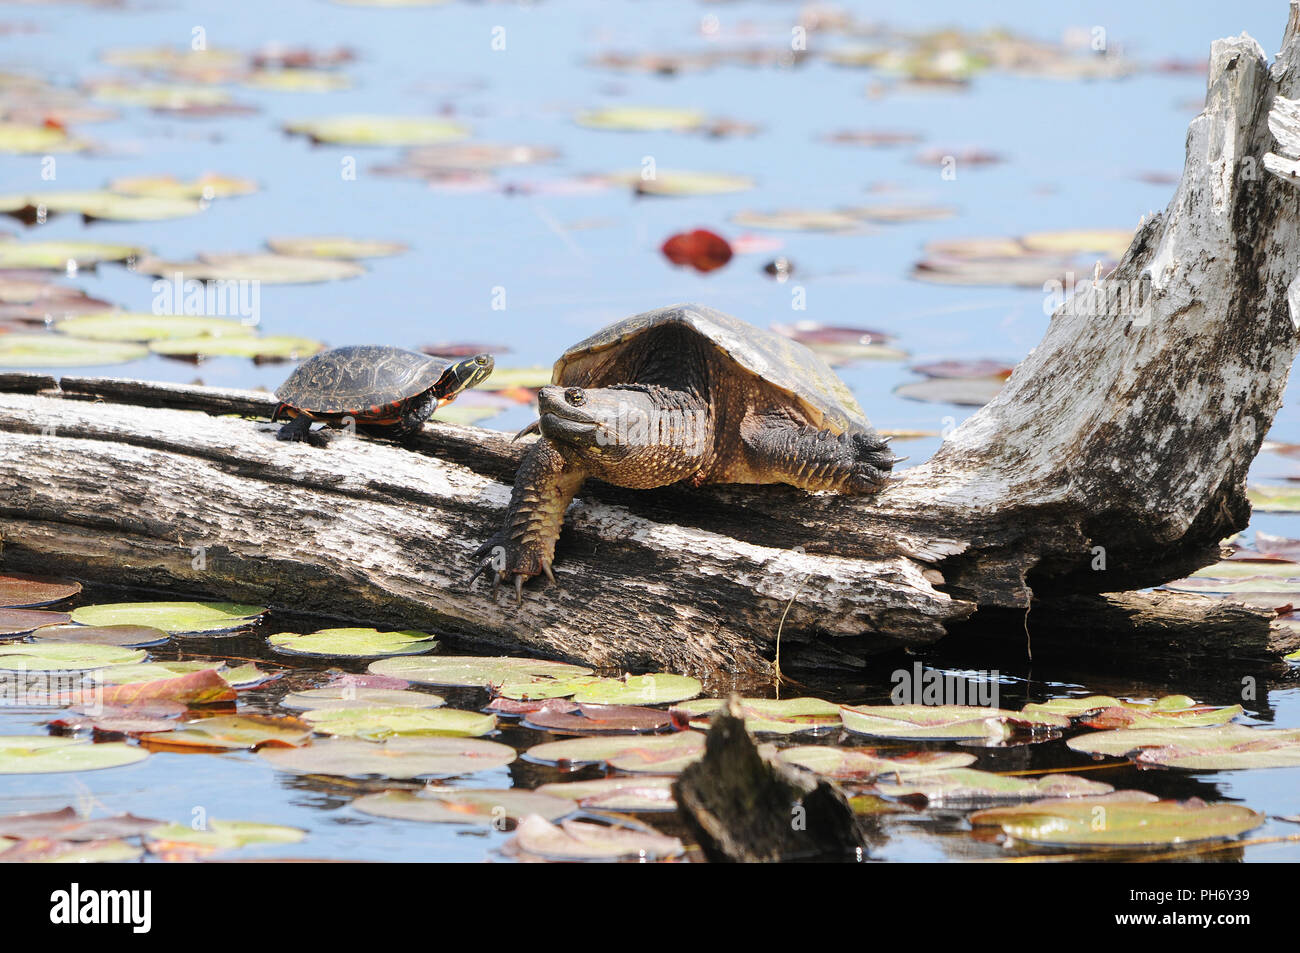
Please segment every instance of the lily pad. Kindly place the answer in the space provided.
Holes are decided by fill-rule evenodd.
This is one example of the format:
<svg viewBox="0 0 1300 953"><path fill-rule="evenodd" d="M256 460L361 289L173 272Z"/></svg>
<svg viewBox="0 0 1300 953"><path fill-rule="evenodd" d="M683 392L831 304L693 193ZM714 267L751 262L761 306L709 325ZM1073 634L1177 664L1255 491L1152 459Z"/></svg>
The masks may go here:
<svg viewBox="0 0 1300 953"><path fill-rule="evenodd" d="M708 117L699 110L664 107L619 106L582 111L575 118L575 123L586 128L613 131L692 131L703 127Z"/></svg>
<svg viewBox="0 0 1300 953"><path fill-rule="evenodd" d="M775 752L776 759L784 763L794 765L831 779L845 781L855 780L868 781L883 775L904 775L909 776L966 767L975 762L976 756L965 752L923 751L904 753L892 756L877 753L872 749L835 747L827 745L802 745L781 749Z"/></svg>
<svg viewBox="0 0 1300 953"><path fill-rule="evenodd" d="M201 359L215 357L229 357L244 358L262 361L288 361L309 357L324 349L325 344L312 339L290 336L252 336L214 337L205 335L196 337L150 341L149 350L157 354L171 357Z"/></svg>
<svg viewBox="0 0 1300 953"><path fill-rule="evenodd" d="M42 627L67 623L72 617L67 613L44 610L5 608L0 610L0 638L28 635Z"/></svg>
<svg viewBox="0 0 1300 953"><path fill-rule="evenodd" d="M141 761L148 757L148 751L122 742L94 743L85 738L38 735L0 735L0 774L26 774L76 772L123 766Z"/></svg>
<svg viewBox="0 0 1300 953"><path fill-rule="evenodd" d="M758 698L743 698L739 701L747 729L752 732L786 734L801 732L837 730L842 726L839 705L815 698L800 698L777 700ZM683 702L673 708L674 712L684 713L694 727L708 727L708 716L726 704L726 699L716 698Z"/></svg>
<svg viewBox="0 0 1300 953"><path fill-rule="evenodd" d="M544 708L527 714L522 722L525 726L539 730L584 735L593 734L635 734L660 732L670 727L671 719L667 712L657 709L625 705L580 705L577 713Z"/></svg>
<svg viewBox="0 0 1300 953"><path fill-rule="evenodd" d="M86 218L119 221L158 221L184 217L204 211L204 206L196 200L188 198L123 195L105 190L14 193L0 195L0 212L16 215L29 221L33 215L40 216L42 209L46 214L79 213Z"/></svg>
<svg viewBox="0 0 1300 953"><path fill-rule="evenodd" d="M221 337L227 336L248 337L255 334L255 329L236 319L185 315L158 315L150 313L118 312L106 312L75 315L57 322L54 326L58 332L96 341L150 342L155 340L204 336Z"/></svg>
<svg viewBox="0 0 1300 953"><path fill-rule="evenodd" d="M284 69L257 70L247 75L242 81L243 85L251 88L279 92L305 92L320 93L337 91L351 88L353 83L347 76L327 70L300 68L282 68Z"/></svg>
<svg viewBox="0 0 1300 953"><path fill-rule="evenodd" d="M81 593L82 587L80 583L62 581L45 577L25 574L0 575L0 608L35 608L52 604Z"/></svg>
<svg viewBox="0 0 1300 953"><path fill-rule="evenodd" d="M1025 713L1046 713L1063 715L1080 721L1089 727L1101 729L1129 728L1134 729L1169 727L1201 727L1224 724L1243 712L1242 705L1219 707L1199 705L1187 695L1164 696L1149 704L1126 701L1107 696L1090 696L1082 698L1061 698L1038 704L1029 704L1024 707Z"/></svg>
<svg viewBox="0 0 1300 953"><path fill-rule="evenodd" d="M145 835L151 852L159 852L178 847L194 849L203 852L226 850L261 844L281 844L298 843L306 837L306 832L298 828L254 822L208 819L203 829L197 830L189 826L177 823L161 825Z"/></svg>
<svg viewBox="0 0 1300 953"><path fill-rule="evenodd" d="M423 708L441 707L446 701L440 696L430 693L407 690L367 687L344 683L290 693L280 700L281 706L292 709L315 710L346 708L402 707Z"/></svg>
<svg viewBox="0 0 1300 953"><path fill-rule="evenodd" d="M1134 756L1137 764L1205 771L1287 767L1300 767L1300 729L1262 729L1233 724L1212 727L1181 728L1122 729L1092 733L1070 739L1067 744L1073 750L1096 755Z"/></svg>
<svg viewBox="0 0 1300 953"><path fill-rule="evenodd" d="M547 783L536 788L538 793L572 800L585 810L608 811L634 813L669 812L677 810L672 787L676 779L673 775L655 776L646 776L605 778L586 781Z"/></svg>
<svg viewBox="0 0 1300 953"><path fill-rule="evenodd" d="M144 249L138 246L84 241L50 241L16 242L0 242L0 268L15 269L37 269L68 270L70 265L78 269L90 267L102 262L126 261L144 254Z"/></svg>
<svg viewBox="0 0 1300 953"><path fill-rule="evenodd" d="M214 198L253 194L259 189L257 183L251 180L209 173L188 181L183 181L169 175L123 177L110 181L108 188L115 193L161 198L184 198L209 200Z"/></svg>
<svg viewBox="0 0 1300 953"><path fill-rule="evenodd" d="M953 404L960 406L981 406L994 398L1001 390L1005 383L1005 377L992 377L960 378L930 378L900 385L892 391L896 396L918 401Z"/></svg>
<svg viewBox="0 0 1300 953"><path fill-rule="evenodd" d="M43 838L34 838L18 841L6 849L0 844L0 863L118 863L138 860L144 853L142 848L121 839L107 839L88 842L58 840Z"/></svg>
<svg viewBox="0 0 1300 953"><path fill-rule="evenodd" d="M71 642L104 646L116 646L128 648L146 648L165 643L170 637L167 632L153 627L132 625L90 626L71 624L47 626L32 632L34 643L49 642Z"/></svg>
<svg viewBox="0 0 1300 953"><path fill-rule="evenodd" d="M975 706L886 705L882 706L841 706L841 714L846 728L855 733L901 739L987 739L995 741L1006 740L1018 731L1043 732L1068 727L1070 720L1062 715L1039 713L1025 713Z"/></svg>
<svg viewBox="0 0 1300 953"><path fill-rule="evenodd" d="M740 211L731 216L732 224L742 227L768 230L824 232L850 231L862 228L861 218L844 211L825 209L783 209L772 211Z"/></svg>
<svg viewBox="0 0 1300 953"><path fill-rule="evenodd" d="M16 122L0 121L0 153L7 153L25 155L81 151L87 148L90 143L80 140L71 139L65 130L42 125Z"/></svg>
<svg viewBox="0 0 1300 953"><path fill-rule="evenodd" d="M612 174L606 178L614 184L631 186L637 193L662 196L694 196L719 195L746 191L755 187L754 179L745 176L721 173L669 170L660 169L652 177L646 177L639 171Z"/></svg>
<svg viewBox="0 0 1300 953"><path fill-rule="evenodd" d="M564 821L558 827L541 817L531 815L520 821L513 840L515 848L530 855L558 861L597 860L606 861L624 859L655 860L675 857L684 853L684 846L679 839L649 831L616 827L581 821Z"/></svg>
<svg viewBox="0 0 1300 953"><path fill-rule="evenodd" d="M370 663L367 670L375 674L397 677L419 684L488 688L510 680L515 682L590 675L592 670L586 667L551 661L510 657L445 656L427 656L416 658L402 658L384 659Z"/></svg>
<svg viewBox="0 0 1300 953"><path fill-rule="evenodd" d="M267 240L268 247L277 254L305 258L342 259L350 260L393 256L408 251L408 246L401 242L370 239L359 239L337 236L316 236L312 237L287 237L271 238Z"/></svg>
<svg viewBox="0 0 1300 953"><path fill-rule="evenodd" d="M519 368L499 368L494 370L493 375L485 385L480 385L480 389L488 390L493 392L524 388L535 390L550 384L552 377L552 368L538 366Z"/></svg>
<svg viewBox="0 0 1300 953"><path fill-rule="evenodd" d="M338 115L288 122L284 127L287 132L304 135L319 143L358 146L404 146L429 144L465 138L469 135L469 130L459 123L432 117L368 115Z"/></svg>
<svg viewBox="0 0 1300 953"><path fill-rule="evenodd" d="M1263 815L1244 806L1233 804L1208 804L1196 799L1184 802L1156 799L1138 792L1116 792L1102 797L1075 799L1050 798L1025 805L995 808L971 814L969 821L975 827L998 827L1009 837L1032 844L1086 847L1156 847L1200 842L1234 837L1260 826L1265 819Z"/></svg>
<svg viewBox="0 0 1300 953"><path fill-rule="evenodd" d="M895 779L877 781L873 789L876 794L890 798L923 797L932 805L1007 800L1029 800L1046 797L1054 798L1090 797L1111 793L1114 789L1111 785L1067 774L1051 774L1035 779L1022 778L965 768L901 776Z"/></svg>
<svg viewBox="0 0 1300 953"><path fill-rule="evenodd" d="M623 736L578 738L535 745L525 752L525 757L533 761L564 766L603 763L612 768L632 773L675 774L704 755L704 734L693 731L684 731L664 736Z"/></svg>
<svg viewBox="0 0 1300 953"><path fill-rule="evenodd" d="M138 272L174 280L179 273L180 281L203 281L238 280L257 281L269 285L325 282L353 278L365 273L365 267L352 261L283 255L270 252L247 253L203 253L197 261L171 261L151 256L140 257L135 264Z"/></svg>
<svg viewBox="0 0 1300 953"><path fill-rule="evenodd" d="M206 718L181 724L173 730L148 733L142 737L141 743L151 749L174 750L241 750L256 749L266 745L297 747L310 743L313 727L298 718L254 715L237 715Z"/></svg>
<svg viewBox="0 0 1300 953"><path fill-rule="evenodd" d="M594 680L579 688L572 696L573 701L580 704L635 705L651 705L678 702L695 697L703 690L699 680L687 676L659 673L617 678L605 678Z"/></svg>
<svg viewBox="0 0 1300 953"><path fill-rule="evenodd" d="M121 666L98 670L99 680L104 683L99 688L104 704L135 706L161 701L174 701L188 706L234 702L237 697L236 689L222 676L217 668L204 668L189 672L175 673L164 669L159 672L149 662L138 666ZM103 677L104 673L118 674L123 669L149 669L144 676L118 683Z"/></svg>
<svg viewBox="0 0 1300 953"><path fill-rule="evenodd" d="M1021 243L1032 252L1063 253L1097 253L1117 260L1127 251L1135 233L1130 229L1111 229L1107 230L1074 230L1030 233L1022 236Z"/></svg>
<svg viewBox="0 0 1300 953"><path fill-rule="evenodd" d="M427 737L393 737L379 742L348 738L329 738L301 748L264 748L258 755L278 770L299 774L329 775L353 778L376 777L399 780L454 777L502 767L516 760L516 752L511 746L473 738Z"/></svg>
<svg viewBox="0 0 1300 953"><path fill-rule="evenodd" d="M283 654L322 657L346 657L357 658L419 654L435 649L438 643L430 634L414 631L382 631L372 628L335 628L304 634L282 632L269 636L267 641L273 650Z"/></svg>
<svg viewBox="0 0 1300 953"><path fill-rule="evenodd" d="M148 655L144 650L105 645L53 641L55 642L11 643L0 645L0 670L35 672L70 671L88 671L109 666L140 662Z"/></svg>
<svg viewBox="0 0 1300 953"><path fill-rule="evenodd" d="M373 708L314 709L304 712L301 717L320 733L374 740L380 740L396 736L427 736L478 737L492 732L496 726L496 719L494 715L446 708L422 708L399 707Z"/></svg>
<svg viewBox="0 0 1300 953"><path fill-rule="evenodd" d="M105 604L79 607L72 612L72 621L87 625L137 625L150 626L174 634L188 634L222 632L245 627L256 621L266 611L265 607L238 603L214 602L160 601L148 602Z"/></svg>
<svg viewBox="0 0 1300 953"><path fill-rule="evenodd" d="M352 806L363 813L380 817L425 822L500 826L507 819L517 820L522 817L532 815L555 819L575 813L577 806L570 800L521 789L491 790L487 789L426 788L420 792L402 791L387 791L362 797L352 802Z"/></svg>
<svg viewBox="0 0 1300 953"><path fill-rule="evenodd" d="M147 357L148 349L137 344L100 341L49 333L0 333L0 366L24 368L45 368L81 366L98 366L125 363Z"/></svg>
<svg viewBox="0 0 1300 953"><path fill-rule="evenodd" d="M19 838L48 838L64 841L95 841L107 838L135 837L159 825L159 821L127 814L98 818L85 817L69 805L58 811L30 812L0 816L0 837Z"/></svg>

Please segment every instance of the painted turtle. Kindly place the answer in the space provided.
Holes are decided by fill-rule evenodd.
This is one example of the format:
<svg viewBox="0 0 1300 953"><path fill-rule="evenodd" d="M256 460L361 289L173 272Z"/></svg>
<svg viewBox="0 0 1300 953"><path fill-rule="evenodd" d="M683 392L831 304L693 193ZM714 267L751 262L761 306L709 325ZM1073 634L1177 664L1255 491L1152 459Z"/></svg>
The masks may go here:
<svg viewBox="0 0 1300 953"><path fill-rule="evenodd" d="M282 440L306 440L313 420L335 427L354 424L384 428L386 434L401 438L413 435L438 408L487 378L495 368L492 356L483 353L459 362L388 346L351 346L327 350L300 364L275 393L280 402L271 420L288 419L277 435Z"/></svg>

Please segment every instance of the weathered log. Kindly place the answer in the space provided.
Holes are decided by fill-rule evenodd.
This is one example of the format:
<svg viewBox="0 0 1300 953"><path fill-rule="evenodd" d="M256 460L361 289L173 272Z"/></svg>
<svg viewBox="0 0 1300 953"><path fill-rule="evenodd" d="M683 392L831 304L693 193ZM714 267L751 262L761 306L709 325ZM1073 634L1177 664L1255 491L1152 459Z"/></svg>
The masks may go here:
<svg viewBox="0 0 1300 953"><path fill-rule="evenodd" d="M53 570L87 578L265 601L282 608L460 632L487 648L525 650L602 665L748 673L766 670L779 631L813 661L931 643L982 607L1018 608L1069 592L1121 592L1169 581L1217 558L1219 541L1248 522L1245 474L1279 406L1300 336L1300 206L1293 182L1300 142L1300 13L1294 2L1283 48L1270 71L1259 44L1245 35L1213 44L1205 109L1190 125L1184 176L1166 212L1144 223L1117 268L1059 308L1042 342L1016 370L1002 393L957 429L932 458L872 500L805 494L785 487L680 489L636 493L589 483L571 510L557 551L559 588L533 588L520 606L465 587L473 550L498 524L521 446L485 429L430 424L411 450L360 437L324 449L276 443L269 426L221 414L266 414L271 398L264 394L68 378L52 393L49 378L0 378L0 504L5 568Z"/></svg>

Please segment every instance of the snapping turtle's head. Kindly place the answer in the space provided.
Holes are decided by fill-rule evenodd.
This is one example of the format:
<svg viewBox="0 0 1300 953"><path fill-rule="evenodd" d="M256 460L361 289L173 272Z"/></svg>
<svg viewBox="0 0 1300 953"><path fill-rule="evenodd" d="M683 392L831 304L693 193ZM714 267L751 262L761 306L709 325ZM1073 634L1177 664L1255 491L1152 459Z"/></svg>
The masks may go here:
<svg viewBox="0 0 1300 953"><path fill-rule="evenodd" d="M699 470L711 438L710 420L702 402L685 393L649 385L621 385L607 388L543 387L538 396L540 419L536 425L542 435L558 444L567 457L580 462L596 477L621 486L644 487L667 485Z"/></svg>

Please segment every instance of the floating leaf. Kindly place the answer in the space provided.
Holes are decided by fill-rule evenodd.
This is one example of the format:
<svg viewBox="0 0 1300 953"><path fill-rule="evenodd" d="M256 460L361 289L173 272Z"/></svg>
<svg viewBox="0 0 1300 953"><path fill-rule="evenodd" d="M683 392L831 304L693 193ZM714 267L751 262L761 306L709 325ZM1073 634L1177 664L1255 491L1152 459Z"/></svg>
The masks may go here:
<svg viewBox="0 0 1300 953"><path fill-rule="evenodd" d="M278 254L304 258L345 259L349 260L392 256L408 251L408 246L401 242L370 239L358 239L336 236L316 236L312 237L289 237L271 238L267 240L268 247Z"/></svg>
<svg viewBox="0 0 1300 953"><path fill-rule="evenodd" d="M721 173L697 172L659 169L652 177L647 177L640 171L612 174L606 178L614 184L631 186L637 193L665 196L693 196L718 195L746 191L756 186L754 180L744 176Z"/></svg>
<svg viewBox="0 0 1300 953"><path fill-rule="evenodd" d="M124 685L147 682L210 671L220 671L225 665L219 660L164 660L135 664L119 665L100 671L96 678L110 685Z"/></svg>
<svg viewBox="0 0 1300 953"><path fill-rule="evenodd" d="M963 752L920 751L901 754L892 757L875 753L874 749L846 748L823 745L803 745L780 749L775 754L777 760L800 767L832 779L869 781L877 776L890 774L911 776L931 772L965 767L977 760L974 755Z"/></svg>
<svg viewBox="0 0 1300 953"><path fill-rule="evenodd" d="M800 698L777 700L758 698L741 698L739 702L746 728L751 732L788 734L796 732L838 730L842 724L839 705L815 698ZM725 698L691 700L678 705L672 710L687 715L694 727L707 727L709 719L701 716L710 715L726 704Z"/></svg>
<svg viewBox="0 0 1300 953"><path fill-rule="evenodd" d="M20 813L0 816L0 837L19 838L48 838L64 841L95 841L107 838L134 837L159 825L159 821L127 814L93 819L82 816L73 807L69 806L57 811Z"/></svg>
<svg viewBox="0 0 1300 953"><path fill-rule="evenodd" d="M339 115L289 122L284 127L287 132L305 135L319 143L359 146L396 146L429 144L465 138L470 132L461 124L431 117L366 115Z"/></svg>
<svg viewBox="0 0 1300 953"><path fill-rule="evenodd" d="M900 385L892 391L896 396L919 401L954 404L960 406L981 406L994 398L1002 389L1006 379L998 377L963 378L954 377L944 378L930 378Z"/></svg>
<svg viewBox="0 0 1300 953"><path fill-rule="evenodd" d="M731 216L731 223L741 227L785 231L849 231L862 228L861 220L848 212L824 209L783 209L775 211L742 211Z"/></svg>
<svg viewBox="0 0 1300 953"><path fill-rule="evenodd" d="M267 641L274 650L283 654L323 657L349 657L356 658L420 654L434 649L438 644L430 634L414 631L382 631L372 628L333 628L306 634L283 632L269 636Z"/></svg>
<svg viewBox="0 0 1300 953"><path fill-rule="evenodd" d="M1069 719L1055 714L1018 712L974 706L885 705L881 706L841 706L841 714L846 728L855 733L884 737L910 739L977 739L1004 740L1014 734L1016 730L1035 731L1069 727Z"/></svg>
<svg viewBox="0 0 1300 953"><path fill-rule="evenodd" d="M310 339L290 336L269 336L265 337L247 336L225 337L200 336L196 337L150 341L149 350L154 353L172 357L199 359L214 357L230 357L245 358L263 361L280 361L295 360L311 356L324 349L324 343Z"/></svg>
<svg viewBox="0 0 1300 953"><path fill-rule="evenodd" d="M653 832L615 827L580 821L564 821L558 827L539 816L531 815L520 820L513 842L517 849L533 855L553 860L605 860L630 859L653 860L675 857L685 852L680 840Z"/></svg>
<svg viewBox="0 0 1300 953"><path fill-rule="evenodd" d="M1240 705L1221 707L1199 705L1187 695L1165 696L1150 703L1124 701L1107 696L1095 696L1053 699L1046 703L1025 705L1024 713L1047 713L1063 715L1097 729L1180 727L1200 727L1225 724L1244 711Z"/></svg>
<svg viewBox="0 0 1300 953"><path fill-rule="evenodd" d="M72 611L72 621L87 625L137 625L150 626L175 634L213 633L232 630L250 625L266 612L265 607L239 603L215 602L161 601L107 604L80 607Z"/></svg>
<svg viewBox="0 0 1300 953"><path fill-rule="evenodd" d="M100 689L104 703L128 706L163 700L173 701L189 705L201 705L235 701L237 697L236 689L214 668L204 668L192 672L177 674L169 674L159 678L145 678L118 684L105 684Z"/></svg>
<svg viewBox="0 0 1300 953"><path fill-rule="evenodd" d="M399 706L383 708L375 707L365 708L317 709L305 711L301 717L317 731L326 734L380 740L395 736L433 736L478 737L489 733L496 728L496 719L494 715L446 708L431 708L421 709Z"/></svg>
<svg viewBox="0 0 1300 953"><path fill-rule="evenodd" d="M588 810L639 813L676 811L676 805L672 788L676 777L671 775L603 778L594 780L543 784L536 789L538 793L573 800L582 808Z"/></svg>
<svg viewBox="0 0 1300 953"><path fill-rule="evenodd" d="M1134 232L1130 229L1112 229L1108 230L1076 230L1030 233L1021 237L1020 242L1032 252L1063 253L1079 253L1092 252L1116 259L1122 257L1133 240Z"/></svg>
<svg viewBox="0 0 1300 953"><path fill-rule="evenodd" d="M408 690L366 687L346 683L290 693L279 701L284 708L311 710L346 708L403 707L425 708L440 707L446 702L441 696L429 693Z"/></svg>
<svg viewBox="0 0 1300 953"><path fill-rule="evenodd" d="M697 696L703 689L698 679L672 674L659 673L617 678L605 678L594 680L574 693L572 699L579 704L640 705L664 704L682 701Z"/></svg>
<svg viewBox="0 0 1300 953"><path fill-rule="evenodd" d="M15 193L0 195L0 212L17 216L28 222L41 221L43 214L78 213L89 219L124 221L160 221L193 215L205 210L198 200L187 198L123 195L105 190L81 191Z"/></svg>
<svg viewBox="0 0 1300 953"><path fill-rule="evenodd" d="M576 707L579 713L544 707L528 713L523 723L527 726L538 730L585 735L590 734L631 734L660 732L672 725L668 713L657 709L626 705L581 705Z"/></svg>
<svg viewBox="0 0 1300 953"><path fill-rule="evenodd" d="M148 757L147 750L121 742L92 743L87 738L61 737L42 735L2 735L0 739L0 774L27 774L89 771L133 764Z"/></svg>
<svg viewBox="0 0 1300 953"><path fill-rule="evenodd" d="M152 749L171 750L229 750L256 749L266 745L297 747L310 742L313 726L293 717L253 715L237 715L206 718L182 724L171 730L150 733L142 737L141 743Z"/></svg>
<svg viewBox="0 0 1300 953"><path fill-rule="evenodd" d="M107 342L48 333L0 333L0 366L28 368L83 366L99 366L124 363L147 357L148 351L144 346L128 343Z"/></svg>
<svg viewBox="0 0 1300 953"><path fill-rule="evenodd" d="M1300 487L1257 485L1251 485L1247 491L1247 497L1257 512L1289 513L1300 512ZM0 251L5 247L0 244Z"/></svg>
<svg viewBox="0 0 1300 953"><path fill-rule="evenodd" d="M1027 843L1087 847L1149 847L1182 844L1235 837L1262 824L1265 816L1239 804L1207 804L1197 799L1184 802L1156 799L1138 792L1116 792L1107 796L1068 800L1052 798L1025 805L989 809L972 814L969 819L974 827L997 826L1008 836Z"/></svg>
<svg viewBox="0 0 1300 953"><path fill-rule="evenodd" d="M693 131L703 126L708 117L698 110L663 107L618 106L580 112L574 119L577 124L586 128L613 131Z"/></svg>
<svg viewBox="0 0 1300 953"><path fill-rule="evenodd" d="M105 645L53 641L34 643L20 642L0 645L0 670L38 672L67 671L88 671L109 666L140 662L148 655L144 650Z"/></svg>
<svg viewBox="0 0 1300 953"><path fill-rule="evenodd" d="M894 204L895 205L879 205L856 207L845 211L856 218L870 223L887 224L947 220L956 216L957 209L947 206Z"/></svg>
<svg viewBox="0 0 1300 953"><path fill-rule="evenodd" d="M879 795L892 798L923 797L931 804L949 804L1004 800L1029 800L1046 797L1057 798L1090 797L1109 793L1114 790L1111 785L1066 774L1051 774L1035 780L964 768L915 774L904 775L895 780L877 780L873 790Z"/></svg>
<svg viewBox="0 0 1300 953"><path fill-rule="evenodd" d="M251 180L208 173L193 180L183 181L169 175L123 177L110 181L108 188L114 193L162 198L184 198L209 200L216 198L252 194L258 190L258 184Z"/></svg>
<svg viewBox="0 0 1300 953"><path fill-rule="evenodd" d="M492 376L485 385L480 385L480 389L486 389L492 391L503 391L517 388L538 389L551 383L552 369L544 367L526 367L524 368L499 368L494 370Z"/></svg>
<svg viewBox="0 0 1300 953"><path fill-rule="evenodd" d="M665 257L674 264L689 266L702 273L706 273L722 267L730 261L733 255L731 247L725 239L713 232L701 228L690 232L677 234L672 236L663 243L661 250Z"/></svg>
<svg viewBox="0 0 1300 953"><path fill-rule="evenodd" d="M0 153L6 153L26 155L81 151L89 146L86 142L69 138L66 131L60 128L18 122L0 121Z"/></svg>
<svg viewBox="0 0 1300 953"><path fill-rule="evenodd" d="M377 777L402 780L421 778L445 778L500 768L514 761L517 753L510 746L474 738L426 737L393 737L379 742L347 738L329 738L301 748L265 748L258 755L278 770L299 774L329 775L356 778Z"/></svg>
<svg viewBox="0 0 1300 953"><path fill-rule="evenodd" d="M534 761L565 766L598 763L605 763L611 768L632 773L675 774L704 755L704 734L693 731L685 731L665 736L619 736L578 738L536 745L525 751L525 757Z"/></svg>
<svg viewBox="0 0 1300 953"><path fill-rule="evenodd" d="M151 851L156 852L182 847L204 852L233 849L256 844L284 844L301 842L307 833L298 828L254 822L207 819L203 829L197 830L189 826L177 823L159 826L146 835Z"/></svg>
<svg viewBox="0 0 1300 953"><path fill-rule="evenodd" d="M506 681L519 681L591 675L591 668L552 661L510 657L442 656L427 656L418 658L397 658L380 660L370 664L367 670L375 674L398 677L420 684L488 688Z"/></svg>
<svg viewBox="0 0 1300 953"><path fill-rule="evenodd" d="M157 315L150 313L107 312L76 315L59 321L55 325L56 331L89 340L102 341L146 342L155 340L204 336L221 337L227 336L248 337L256 333L255 329L236 319L183 315Z"/></svg>
<svg viewBox="0 0 1300 953"><path fill-rule="evenodd" d="M932 378L1009 378L1015 366L1002 361L982 359L952 360L931 362L911 365L909 369L916 373Z"/></svg>
<svg viewBox="0 0 1300 953"><path fill-rule="evenodd" d="M67 642L131 648L146 648L165 643L169 638L169 633L152 627L131 625L91 626L71 624L44 627L33 632L32 636L36 643L48 641Z"/></svg>
<svg viewBox="0 0 1300 953"><path fill-rule="evenodd" d="M1068 740L1068 746L1073 750L1098 755L1128 756L1136 752L1135 760L1141 765L1154 765L1191 770L1229 770L1255 768L1300 767L1300 729L1262 729L1233 724L1211 727L1189 728L1120 729L1087 734Z"/></svg>
<svg viewBox="0 0 1300 953"><path fill-rule="evenodd" d="M348 77L325 70L298 68L284 68L269 70L257 70L244 77L242 84L250 88L280 92L311 92L316 93L337 91L351 88L353 84Z"/></svg>
<svg viewBox="0 0 1300 953"><path fill-rule="evenodd" d="M257 281L268 285L324 282L353 278L365 273L365 267L355 262L333 259L289 256L266 252L248 253L203 253L198 261L170 261L152 256L140 257L136 263L137 271L175 281Z"/></svg>
<svg viewBox="0 0 1300 953"><path fill-rule="evenodd" d="M0 608L34 608L48 605L71 597L81 592L82 588L81 584L76 582L66 582L45 577L25 574L0 575Z"/></svg>
<svg viewBox="0 0 1300 953"><path fill-rule="evenodd" d="M426 788L420 792L400 791L387 791L362 797L352 802L352 807L368 815L409 821L497 826L507 818L513 819L533 815L556 819L574 813L577 807L571 800L549 796L532 791L515 789L496 790L478 789Z"/></svg>
<svg viewBox="0 0 1300 953"><path fill-rule="evenodd" d="M120 839L108 839L89 842L55 840L46 838L34 838L18 841L8 848L0 847L0 863L99 863L128 862L138 860L143 854L143 849Z"/></svg>

